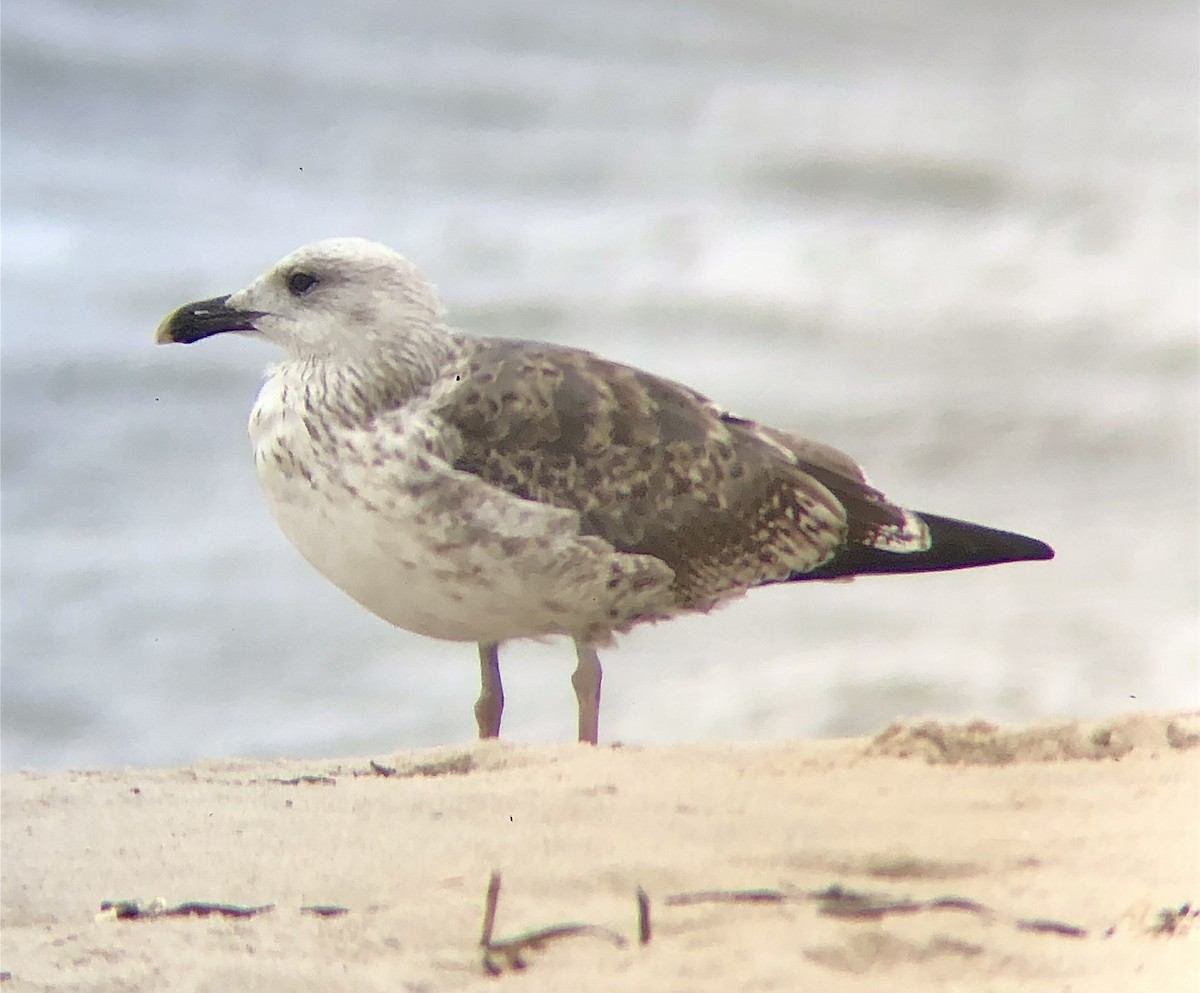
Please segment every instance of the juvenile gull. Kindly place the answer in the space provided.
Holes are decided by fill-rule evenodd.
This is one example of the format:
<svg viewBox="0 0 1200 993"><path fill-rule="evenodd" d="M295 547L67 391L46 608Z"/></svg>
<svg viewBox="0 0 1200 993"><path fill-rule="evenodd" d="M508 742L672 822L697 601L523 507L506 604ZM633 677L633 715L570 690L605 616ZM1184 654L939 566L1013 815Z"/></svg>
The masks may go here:
<svg viewBox="0 0 1200 993"><path fill-rule="evenodd" d="M269 370L249 422L259 482L280 528L312 566L363 606L396 626L430 637L479 643L481 694L474 708L480 737L498 737L504 704L497 647L508 639L566 634L575 641L579 741L597 743L601 677L598 649L638 623L709 610L763 584L879 573L940 571L1054 556L1051 547L1036 539L895 506L869 484L858 463L835 449L733 415L687 387L583 351L536 342L467 336L448 327L434 289L409 262L385 245L339 237L301 247L243 290L183 306L161 322L156 341L186 343L230 331L281 345L287 358Z"/></svg>

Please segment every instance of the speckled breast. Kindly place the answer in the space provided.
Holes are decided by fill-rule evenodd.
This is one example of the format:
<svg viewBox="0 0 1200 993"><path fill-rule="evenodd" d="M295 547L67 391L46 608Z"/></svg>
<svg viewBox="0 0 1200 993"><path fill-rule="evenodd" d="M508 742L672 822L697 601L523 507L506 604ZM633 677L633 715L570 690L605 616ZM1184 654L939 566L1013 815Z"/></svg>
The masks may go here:
<svg viewBox="0 0 1200 993"><path fill-rule="evenodd" d="M274 377L265 383L249 422L258 475L269 506L281 530L315 569L374 614L408 631L448 640L495 641L560 633L597 638L648 617L663 616L671 572L655 560L616 553L603 541L579 536L573 514L513 497L422 453L419 445L409 449L397 435L385 455L370 447L377 434L327 424L288 400L286 384Z"/></svg>

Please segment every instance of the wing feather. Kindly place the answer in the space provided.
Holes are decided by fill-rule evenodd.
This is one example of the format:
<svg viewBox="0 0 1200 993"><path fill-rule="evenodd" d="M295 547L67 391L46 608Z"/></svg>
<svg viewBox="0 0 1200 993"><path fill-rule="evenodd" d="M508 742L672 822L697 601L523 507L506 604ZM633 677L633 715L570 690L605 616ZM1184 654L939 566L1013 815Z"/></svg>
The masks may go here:
<svg viewBox="0 0 1200 993"><path fill-rule="evenodd" d="M903 513L866 484L858 465L838 451L729 415L692 389L584 351L498 339L473 339L456 386L440 399L434 412L453 432L452 465L522 498L576 511L584 534L598 536L621 552L654 555L675 572L674 590L682 607L702 608L733 592L814 569L831 558L849 537L859 540L869 531L903 524Z"/></svg>

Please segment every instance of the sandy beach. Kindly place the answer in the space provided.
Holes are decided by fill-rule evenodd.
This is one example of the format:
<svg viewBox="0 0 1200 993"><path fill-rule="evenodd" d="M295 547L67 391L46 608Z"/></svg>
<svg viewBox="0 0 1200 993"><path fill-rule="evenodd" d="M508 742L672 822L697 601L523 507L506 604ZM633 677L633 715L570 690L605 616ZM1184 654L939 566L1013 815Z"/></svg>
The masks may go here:
<svg viewBox="0 0 1200 993"><path fill-rule="evenodd" d="M872 738L797 742L784 745L528 746L506 741L331 761L213 761L185 768L16 773L3 777L2 967L6 990L334 991L547 990L1194 990L1200 970L1200 844L1200 714L1136 715L1095 723L1012 728L926 723L896 724ZM494 916L481 947L490 879Z"/></svg>

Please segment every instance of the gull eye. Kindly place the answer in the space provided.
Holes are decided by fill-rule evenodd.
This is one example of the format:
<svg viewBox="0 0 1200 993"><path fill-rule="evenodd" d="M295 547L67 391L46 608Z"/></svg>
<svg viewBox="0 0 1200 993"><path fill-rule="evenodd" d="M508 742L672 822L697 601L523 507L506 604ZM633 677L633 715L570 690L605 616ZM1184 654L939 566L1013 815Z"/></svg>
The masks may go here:
<svg viewBox="0 0 1200 993"><path fill-rule="evenodd" d="M297 271L290 276L288 280L288 288L290 293L295 296L301 296L305 294L315 286L318 281L315 277L307 273L301 271Z"/></svg>

